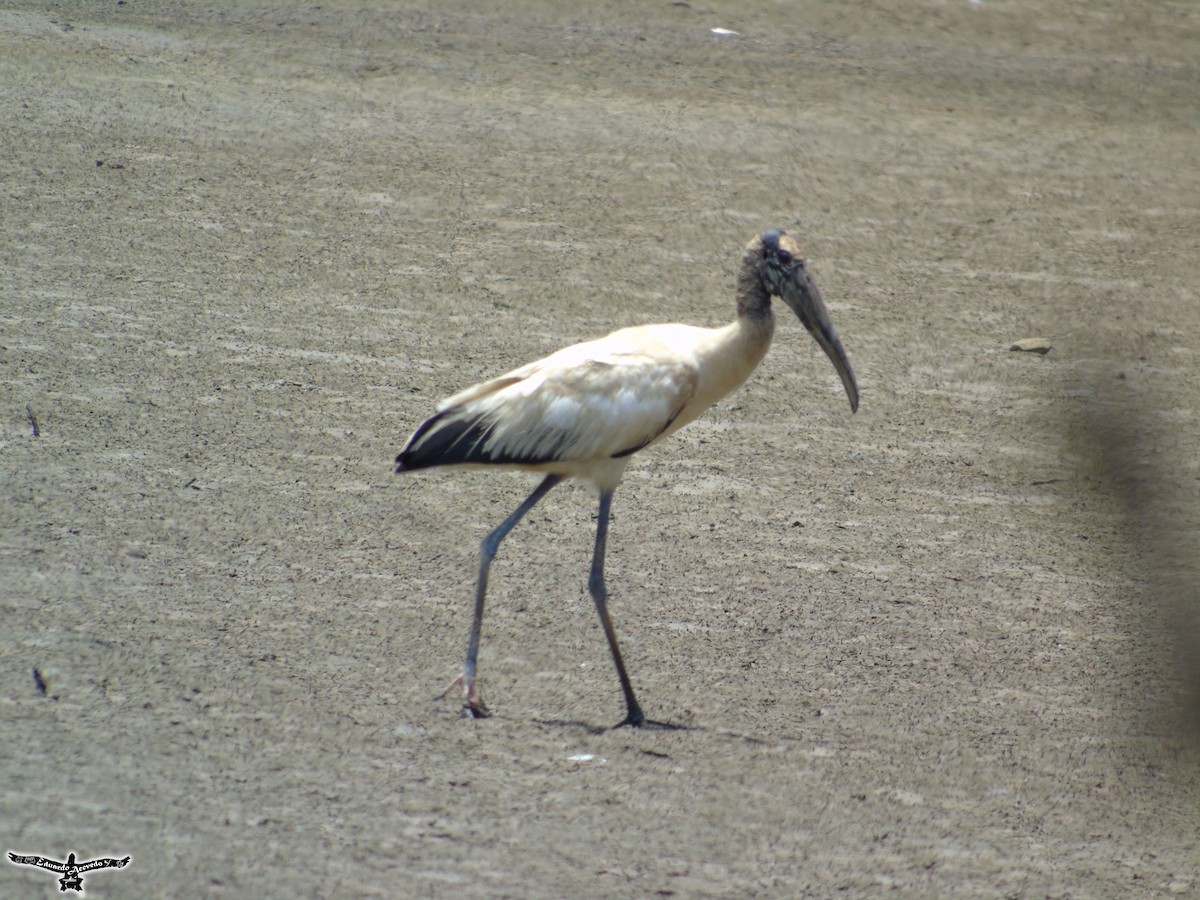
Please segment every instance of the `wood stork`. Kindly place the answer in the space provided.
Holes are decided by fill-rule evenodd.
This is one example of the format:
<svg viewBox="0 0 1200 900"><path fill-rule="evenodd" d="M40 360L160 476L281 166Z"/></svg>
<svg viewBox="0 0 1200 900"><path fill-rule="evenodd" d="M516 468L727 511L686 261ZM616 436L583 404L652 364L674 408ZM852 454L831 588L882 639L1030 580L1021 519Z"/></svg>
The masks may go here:
<svg viewBox="0 0 1200 900"><path fill-rule="evenodd" d="M545 473L542 482L516 510L483 540L468 651L462 670L442 695L461 683L467 709L473 717L487 716L476 677L483 611L490 565L504 537L555 486L568 477L589 480L599 491L598 521L588 585L613 657L628 713L618 725L641 726L648 721L636 700L608 611L603 568L612 496L632 455L691 422L746 380L767 352L775 328L771 299L778 296L791 308L835 366L848 395L852 412L858 408L858 391L853 371L796 241L782 229L769 229L756 236L745 248L737 281L735 322L717 329L667 323L625 328L597 340L577 344L449 397L418 427L396 459L398 472L448 465L502 466Z"/></svg>

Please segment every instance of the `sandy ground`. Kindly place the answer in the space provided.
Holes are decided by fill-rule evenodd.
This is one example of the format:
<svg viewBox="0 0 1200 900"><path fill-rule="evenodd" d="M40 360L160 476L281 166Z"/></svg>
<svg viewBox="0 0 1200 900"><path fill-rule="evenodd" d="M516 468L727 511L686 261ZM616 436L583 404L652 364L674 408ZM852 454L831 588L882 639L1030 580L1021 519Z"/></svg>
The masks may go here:
<svg viewBox="0 0 1200 900"><path fill-rule="evenodd" d="M133 856L128 869L87 874L86 896L778 897L870 896L1091 897L1200 896L1195 512L1200 509L1199 8L1195 3L1038 0L788 3L559 4L530 0L479 13L475 4L188 2L7 3L0 22L0 821L4 852ZM392 456L440 397L566 344L638 322L727 322L739 248L768 225L797 231L859 376L863 408L852 417L832 369L794 319L782 318L774 349L745 388L632 466L617 497L608 564L614 616L646 712L689 729L604 731L624 710L586 587L595 499L584 486L557 490L507 542L495 566L480 668L493 719L461 719L455 700L434 701L464 653L478 541L534 486L533 475L445 471L393 476ZM59 896L54 874L3 862L0 896ZM1030 336L1053 344L1047 356L1008 350Z"/></svg>

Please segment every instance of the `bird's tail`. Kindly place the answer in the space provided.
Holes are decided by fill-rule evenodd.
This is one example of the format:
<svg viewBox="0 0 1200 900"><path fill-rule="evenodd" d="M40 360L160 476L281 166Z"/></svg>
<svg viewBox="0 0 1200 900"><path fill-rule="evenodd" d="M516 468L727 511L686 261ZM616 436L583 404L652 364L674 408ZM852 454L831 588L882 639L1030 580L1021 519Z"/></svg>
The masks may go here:
<svg viewBox="0 0 1200 900"><path fill-rule="evenodd" d="M472 463L498 462L495 455L484 450L492 425L479 416L463 416L461 406L440 412L426 420L415 432L395 460L397 473L438 466Z"/></svg>

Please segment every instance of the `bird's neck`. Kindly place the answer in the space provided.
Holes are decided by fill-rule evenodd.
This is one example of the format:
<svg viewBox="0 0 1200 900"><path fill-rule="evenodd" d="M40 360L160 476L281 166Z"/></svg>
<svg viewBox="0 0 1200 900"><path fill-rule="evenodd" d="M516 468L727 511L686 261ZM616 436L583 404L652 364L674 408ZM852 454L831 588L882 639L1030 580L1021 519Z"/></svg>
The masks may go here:
<svg viewBox="0 0 1200 900"><path fill-rule="evenodd" d="M739 303L739 315L735 321L725 326L711 329L689 329L692 335L691 352L694 357L698 381L694 395L665 433L677 430L695 419L715 403L743 384L761 361L770 345L775 322L768 306L765 314L742 314Z"/></svg>
<svg viewBox="0 0 1200 900"><path fill-rule="evenodd" d="M758 365L771 343L775 325L771 297L764 287L755 270L755 260L749 252L744 260L737 282L737 318L731 329L731 337L742 346L743 358L748 366L746 376Z"/></svg>
<svg viewBox="0 0 1200 900"><path fill-rule="evenodd" d="M774 320L771 297L758 274L758 252L752 247L746 249L737 278L736 289L737 318L732 330L736 336L735 340L742 344L744 353L751 370L758 364L771 342L774 330Z"/></svg>
<svg viewBox="0 0 1200 900"><path fill-rule="evenodd" d="M741 380L748 376L759 364L769 348L773 338L775 327L775 321L769 297L760 305L747 304L743 302L744 295L739 292L738 314L736 320L727 330L728 340L738 347L737 356L745 370L741 375Z"/></svg>
<svg viewBox="0 0 1200 900"><path fill-rule="evenodd" d="M701 392L704 396L702 406L706 408L741 385L761 362L772 341L775 324L769 297L757 298L739 283L738 300L738 314L735 321L712 332L712 341L707 349L712 361L708 365L700 364L706 372Z"/></svg>
<svg viewBox="0 0 1200 900"><path fill-rule="evenodd" d="M738 318L761 319L772 320L772 305L770 297L757 273L757 257L753 251L748 250L743 259L741 268L738 275L736 293Z"/></svg>

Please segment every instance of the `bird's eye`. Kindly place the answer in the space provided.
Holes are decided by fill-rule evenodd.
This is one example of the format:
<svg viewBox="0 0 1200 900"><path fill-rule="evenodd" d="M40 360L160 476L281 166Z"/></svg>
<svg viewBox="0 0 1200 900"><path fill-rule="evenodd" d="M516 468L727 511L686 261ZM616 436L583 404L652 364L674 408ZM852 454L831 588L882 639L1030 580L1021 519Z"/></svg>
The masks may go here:
<svg viewBox="0 0 1200 900"><path fill-rule="evenodd" d="M776 255L778 262L784 265L787 265L791 263L793 258L791 254L786 250L780 249Z"/></svg>

